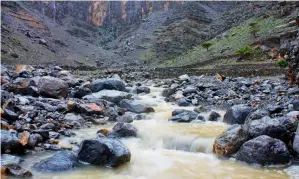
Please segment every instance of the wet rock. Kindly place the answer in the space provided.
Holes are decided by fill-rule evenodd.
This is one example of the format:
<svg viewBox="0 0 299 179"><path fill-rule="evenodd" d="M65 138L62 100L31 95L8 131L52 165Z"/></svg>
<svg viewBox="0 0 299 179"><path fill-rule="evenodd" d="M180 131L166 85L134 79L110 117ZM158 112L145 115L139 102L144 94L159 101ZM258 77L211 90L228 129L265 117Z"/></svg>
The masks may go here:
<svg viewBox="0 0 299 179"><path fill-rule="evenodd" d="M121 100L126 99L131 99L132 95L130 93L114 90L102 90L96 93L93 93L89 95L84 96L83 99L102 99L118 104Z"/></svg>
<svg viewBox="0 0 299 179"><path fill-rule="evenodd" d="M38 91L36 87L35 87L36 85L34 81L35 80L25 78L21 78L12 83L8 83L3 85L3 89L8 90L6 91L12 92L17 94L28 95L36 96L38 95Z"/></svg>
<svg viewBox="0 0 299 179"><path fill-rule="evenodd" d="M298 153L296 154L299 154L299 126L298 128L299 125L298 123L297 128L293 142L293 150Z"/></svg>
<svg viewBox="0 0 299 179"><path fill-rule="evenodd" d="M268 106L267 108L270 113L270 114L279 113L283 110L283 107L279 106Z"/></svg>
<svg viewBox="0 0 299 179"><path fill-rule="evenodd" d="M285 164L289 163L290 159L290 154L285 144L281 141L277 139L275 139L265 135L263 135L256 138L250 140L244 143L237 153L236 155L236 159L250 164L270 165L277 164Z"/></svg>
<svg viewBox="0 0 299 179"><path fill-rule="evenodd" d="M41 109L43 109L49 112L53 112L57 110L57 107L55 106L53 106L49 104L38 101L37 100L34 104L36 105L34 106L37 106Z"/></svg>
<svg viewBox="0 0 299 179"><path fill-rule="evenodd" d="M69 170L73 169L79 165L78 162L76 155L74 153L67 151L61 151L46 159L42 160L39 162L33 165L33 168L38 171L43 172L60 172Z"/></svg>
<svg viewBox="0 0 299 179"><path fill-rule="evenodd" d="M129 114L124 114L124 115L117 117L116 120L118 122L126 123L130 123L133 122L133 117Z"/></svg>
<svg viewBox="0 0 299 179"><path fill-rule="evenodd" d="M47 123L42 125L41 124L40 129L50 130L53 130L55 127L56 126L52 123Z"/></svg>
<svg viewBox="0 0 299 179"><path fill-rule="evenodd" d="M177 103L178 103L178 106L184 106L182 107L189 106L190 106L190 103L188 101L187 102L185 98L180 98L182 99L179 99Z"/></svg>
<svg viewBox="0 0 299 179"><path fill-rule="evenodd" d="M12 164L4 166L7 168L9 174L13 176L20 177L31 177L32 175L33 174L29 171L25 169L24 169L18 165L14 164Z"/></svg>
<svg viewBox="0 0 299 179"><path fill-rule="evenodd" d="M80 145L80 147L78 155L78 159L83 162L89 163L95 165L113 167L117 167L125 163L129 162L131 158L131 154L128 148L120 141L116 139L101 137L102 138L88 140L84 140ZM94 155L89 155L92 153Z"/></svg>
<svg viewBox="0 0 299 179"><path fill-rule="evenodd" d="M45 144L44 143L43 147L45 150L56 151L60 151L61 149L61 147L55 144L47 144L49 143Z"/></svg>
<svg viewBox="0 0 299 179"><path fill-rule="evenodd" d="M296 100L292 102L293 108L294 110L299 111L299 100Z"/></svg>
<svg viewBox="0 0 299 179"><path fill-rule="evenodd" d="M162 94L163 97L167 97L167 98L173 94L174 94L176 90L175 86L174 88L171 88L163 89Z"/></svg>
<svg viewBox="0 0 299 179"><path fill-rule="evenodd" d="M94 80L91 84L91 91L93 92L97 92L103 90L103 89L112 90L125 91L125 85L123 81L115 78L107 78L109 79L98 80Z"/></svg>
<svg viewBox="0 0 299 179"><path fill-rule="evenodd" d="M57 139L61 136L60 135L59 133L50 131L49 134L50 139Z"/></svg>
<svg viewBox="0 0 299 179"><path fill-rule="evenodd" d="M112 132L108 134L108 137L115 137L119 138L132 137L136 137L137 135L137 128L132 125L128 123L119 122L112 128Z"/></svg>
<svg viewBox="0 0 299 179"><path fill-rule="evenodd" d="M197 93L197 91L196 87L192 86L189 86L183 90L183 95L185 96L192 93Z"/></svg>
<svg viewBox="0 0 299 179"><path fill-rule="evenodd" d="M49 130L39 129L33 131L30 133L34 134L38 134L43 137L41 138L44 140L50 139L49 138Z"/></svg>
<svg viewBox="0 0 299 179"><path fill-rule="evenodd" d="M190 80L190 77L186 74L179 76L179 80L181 81L185 81Z"/></svg>
<svg viewBox="0 0 299 179"><path fill-rule="evenodd" d="M142 104L136 101L124 99L125 100L120 101L119 106L126 109L131 112L138 113L147 113L154 112L154 109L151 107L147 105Z"/></svg>
<svg viewBox="0 0 299 179"><path fill-rule="evenodd" d="M62 80L61 79L48 76L44 76L46 77L43 77L39 80L38 87L40 94L47 97L59 98L63 97L67 97L68 93L68 84Z"/></svg>
<svg viewBox="0 0 299 179"><path fill-rule="evenodd" d="M1 149L3 153L7 150L8 150L12 153L20 153L20 154L24 153L24 148L21 143L20 144L18 137L17 139L16 131L10 130L11 131L1 130Z"/></svg>
<svg viewBox="0 0 299 179"><path fill-rule="evenodd" d="M29 139L28 146L32 148L33 148L39 143L43 141L43 137L39 134L35 133L36 134L30 134Z"/></svg>
<svg viewBox="0 0 299 179"><path fill-rule="evenodd" d="M142 93L146 93L146 94L150 93L150 88L148 87L136 87L136 93L138 94Z"/></svg>
<svg viewBox="0 0 299 179"><path fill-rule="evenodd" d="M84 119L81 115L73 113L67 113L64 117L64 121L68 124L75 127L76 128L80 128L82 124L83 124L85 120Z"/></svg>
<svg viewBox="0 0 299 179"><path fill-rule="evenodd" d="M91 92L90 88L85 87L81 87L81 85L79 88L75 89L74 96L76 98L82 98L82 97L87 95L91 93Z"/></svg>
<svg viewBox="0 0 299 179"><path fill-rule="evenodd" d="M198 113L192 111L184 110L174 110L172 113L172 117L168 119L169 121L178 122L183 122L187 123L192 121L196 119L197 119Z"/></svg>
<svg viewBox="0 0 299 179"><path fill-rule="evenodd" d="M215 139L213 146L213 152L214 152L218 155L223 155L227 156L235 153L236 152L237 152L244 142L246 142L248 138L248 133L241 125L235 124L228 128L219 136Z"/></svg>
<svg viewBox="0 0 299 179"><path fill-rule="evenodd" d="M2 154L1 157L1 166L9 165L13 164L17 165L21 163L23 160L23 159L17 156L6 154Z"/></svg>
<svg viewBox="0 0 299 179"><path fill-rule="evenodd" d="M220 114L214 111L212 111L208 118L209 121L216 121L220 120L221 116Z"/></svg>
<svg viewBox="0 0 299 179"><path fill-rule="evenodd" d="M268 111L264 110L257 110L251 113L247 116L245 124L246 123L247 123L251 121L260 119L266 116L269 116L270 114Z"/></svg>
<svg viewBox="0 0 299 179"><path fill-rule="evenodd" d="M229 110L227 110L224 116L223 122L227 123L228 124L244 124L245 120L250 113L252 112L252 108L248 106L242 104L240 105L236 105L232 106Z"/></svg>
<svg viewBox="0 0 299 179"><path fill-rule="evenodd" d="M268 117L263 117L263 118L259 120L255 120L249 123L248 130L250 137L253 138L257 137L261 135L267 135L273 138L276 138L286 142L290 140L290 136L288 134L290 130L293 130L294 126L294 121L288 117L272 118L274 119L272 119Z"/></svg>

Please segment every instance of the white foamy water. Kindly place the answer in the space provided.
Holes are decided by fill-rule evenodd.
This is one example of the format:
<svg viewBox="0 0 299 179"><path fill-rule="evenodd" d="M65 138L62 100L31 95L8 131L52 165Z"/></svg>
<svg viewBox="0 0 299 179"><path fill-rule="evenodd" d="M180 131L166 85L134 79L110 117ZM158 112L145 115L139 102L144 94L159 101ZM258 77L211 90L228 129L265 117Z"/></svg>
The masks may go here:
<svg viewBox="0 0 299 179"><path fill-rule="evenodd" d="M212 147L215 137L222 133L228 126L221 122L189 123L176 123L168 122L168 119L174 109L184 109L193 110L193 107L180 107L166 103L160 95L162 88L151 88L151 93L146 95L141 96L137 99L143 103L154 106L156 112L152 114L147 114L147 120L135 121L132 124L138 128L138 137L134 138L122 139L122 141L130 150L132 155L130 163L124 165L116 169L105 168L88 165L65 173L57 174L46 174L33 172L34 178L49 179L47 178L56 179L66 178L79 179L97 179L101 178L108 179L211 179L249 179L258 178L262 179L289 178L294 175L294 171L299 170L296 168L264 168L251 166L232 160L222 160L216 157L212 152ZM61 139L61 145L69 145L70 140L79 142L84 139L96 138L96 131L102 128L112 128L113 124L102 126L94 126L90 128L78 130L75 137ZM27 157L24 166L28 168L38 161L52 154L49 153L40 153L35 155ZM223 111L218 111L219 113L223 115Z"/></svg>

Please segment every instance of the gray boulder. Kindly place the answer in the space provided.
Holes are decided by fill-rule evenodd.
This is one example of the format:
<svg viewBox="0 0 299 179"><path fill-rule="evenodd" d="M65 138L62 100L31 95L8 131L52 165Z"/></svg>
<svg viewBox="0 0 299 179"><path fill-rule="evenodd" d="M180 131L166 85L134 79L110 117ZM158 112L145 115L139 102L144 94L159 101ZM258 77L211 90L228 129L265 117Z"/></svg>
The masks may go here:
<svg viewBox="0 0 299 179"><path fill-rule="evenodd" d="M23 154L25 150L22 144L20 143L16 133L16 131L13 131L1 130L1 150L3 154L6 150L8 150L12 153L18 153Z"/></svg>
<svg viewBox="0 0 299 179"><path fill-rule="evenodd" d="M132 125L128 123L119 122L112 128L112 132L108 134L108 137L116 137L120 138L129 137L136 137L137 135L137 128Z"/></svg>
<svg viewBox="0 0 299 179"><path fill-rule="evenodd" d="M181 122L188 123L196 119L197 119L198 113L197 113L193 111L186 110L182 110L178 109L180 110L174 110L172 113L172 117L167 120L175 122Z"/></svg>
<svg viewBox="0 0 299 179"><path fill-rule="evenodd" d="M246 105L240 104L242 105L236 105L232 106L229 110L227 110L224 116L223 122L227 123L228 124L244 124L247 117L252 111L252 108Z"/></svg>
<svg viewBox="0 0 299 179"><path fill-rule="evenodd" d="M89 163L95 165L111 167L117 167L125 163L129 162L131 158L131 154L129 150L122 142L117 139L103 137L99 137L101 138L95 139L85 140L81 142L79 151L78 155L78 159L83 162Z"/></svg>
<svg viewBox="0 0 299 179"><path fill-rule="evenodd" d="M236 155L236 159L250 164L270 165L277 164L288 164L290 160L290 154L285 143L277 139L275 139L265 135L263 135L256 138L250 140L244 143L237 153Z"/></svg>
<svg viewBox="0 0 299 179"><path fill-rule="evenodd" d="M154 112L154 109L151 107L147 105L142 104L136 101L124 99L125 100L120 101L119 106L126 109L131 112L138 113L147 113Z"/></svg>
<svg viewBox="0 0 299 179"><path fill-rule="evenodd" d="M78 161L75 154L69 151L61 151L48 158L45 159L33 165L33 168L38 171L43 172L60 172L70 170L78 166Z"/></svg>
<svg viewBox="0 0 299 179"><path fill-rule="evenodd" d="M102 99L118 104L121 100L126 99L131 99L132 95L132 94L126 92L114 90L102 90L96 93L93 93L89 95L84 96L83 99L91 99L95 98L98 99Z"/></svg>
<svg viewBox="0 0 299 179"><path fill-rule="evenodd" d="M125 113L127 114L121 115L123 116L118 116L116 119L117 122L128 123L129 123L133 122L133 118L132 115Z"/></svg>
<svg viewBox="0 0 299 179"><path fill-rule="evenodd" d="M91 91L93 92L97 92L103 90L103 89L112 90L125 91L125 85L123 81L119 79L113 78L107 78L109 79L104 79L94 80L91 84Z"/></svg>

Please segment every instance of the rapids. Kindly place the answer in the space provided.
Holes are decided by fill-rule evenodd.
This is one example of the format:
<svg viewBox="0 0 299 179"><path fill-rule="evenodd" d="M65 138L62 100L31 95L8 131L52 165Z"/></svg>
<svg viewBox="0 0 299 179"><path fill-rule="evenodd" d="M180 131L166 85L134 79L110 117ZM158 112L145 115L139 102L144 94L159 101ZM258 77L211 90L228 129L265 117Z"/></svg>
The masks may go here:
<svg viewBox="0 0 299 179"><path fill-rule="evenodd" d="M193 110L193 107L179 107L171 104L164 101L160 94L162 89L151 87L151 94L143 95L139 95L137 100L154 106L156 113L146 115L147 120L134 121L132 124L138 128L138 138L121 139L122 141L130 150L132 155L131 162L116 169L104 168L86 165L73 171L62 173L49 174L33 172L33 178L44 179L58 179L62 178L81 179L96 179L100 178L111 179L183 179L193 179L197 178L202 179L216 179L220 178L231 179L246 179L259 178L263 179L288 178L298 178L299 166L292 166L287 168L278 166L272 167L262 167L252 166L238 162L232 159L218 159L212 152L212 146L214 139L226 129L227 125L221 122L189 123L172 123L167 121L171 114L172 110L181 108L186 109ZM81 129L76 131L76 136L69 138L62 138L59 145L73 145L69 142L78 143L84 139L95 138L97 130L101 128L112 128L114 124L109 124L104 126L94 126L90 128ZM23 167L31 170L31 166L36 162L51 155L53 153L44 151L27 156L23 164ZM223 117L224 111L218 111Z"/></svg>

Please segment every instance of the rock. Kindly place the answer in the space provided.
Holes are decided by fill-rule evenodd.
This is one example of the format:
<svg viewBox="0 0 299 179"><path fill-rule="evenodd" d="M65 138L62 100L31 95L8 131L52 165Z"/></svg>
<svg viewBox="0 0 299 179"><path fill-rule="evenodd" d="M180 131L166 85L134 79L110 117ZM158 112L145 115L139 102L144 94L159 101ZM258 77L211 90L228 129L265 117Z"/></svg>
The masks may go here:
<svg viewBox="0 0 299 179"><path fill-rule="evenodd" d="M6 119L10 121L14 121L18 120L18 115L13 111L8 109L4 109L4 113L3 117Z"/></svg>
<svg viewBox="0 0 299 179"><path fill-rule="evenodd" d="M129 162L131 158L131 154L128 148L120 141L116 139L102 137L97 139L85 140L81 142L79 151L78 155L78 159L83 162L89 163L95 165L111 167L117 167L125 163ZM92 154L94 155L89 155Z"/></svg>
<svg viewBox="0 0 299 179"><path fill-rule="evenodd" d="M26 71L31 73L35 68L29 65L16 65L16 69L14 70L18 73L22 73L20 72Z"/></svg>
<svg viewBox="0 0 299 179"><path fill-rule="evenodd" d="M283 110L283 107L279 106L268 106L267 108L270 113L270 114L279 113Z"/></svg>
<svg viewBox="0 0 299 179"><path fill-rule="evenodd" d="M23 159L17 156L6 154L2 154L1 157L1 166L9 165L13 164L17 165L21 163L23 160Z"/></svg>
<svg viewBox="0 0 299 179"><path fill-rule="evenodd" d="M38 87L40 94L46 97L51 97L56 98L67 97L68 93L68 84L64 81L58 78L50 77L51 76L46 76L44 77L43 77L39 80Z"/></svg>
<svg viewBox="0 0 299 179"><path fill-rule="evenodd" d="M61 136L60 135L59 133L50 131L49 134L50 139L57 139Z"/></svg>
<svg viewBox="0 0 299 179"><path fill-rule="evenodd" d="M60 172L69 170L73 169L79 165L76 155L69 151L61 151L48 158L45 159L33 165L33 168L38 171L41 172Z"/></svg>
<svg viewBox="0 0 299 179"><path fill-rule="evenodd" d="M29 141L29 139L30 133L27 131L25 131L19 135L19 141L24 147L28 145Z"/></svg>
<svg viewBox="0 0 299 179"><path fill-rule="evenodd" d="M142 93L146 93L146 94L150 93L150 88L146 87L136 87L136 93L138 94Z"/></svg>
<svg viewBox="0 0 299 179"><path fill-rule="evenodd" d="M85 122L84 118L80 115L78 113L78 115L74 113L67 113L64 117L64 121L68 124L73 126L78 127L80 128L83 123Z"/></svg>
<svg viewBox="0 0 299 179"><path fill-rule="evenodd" d="M190 77L186 74L179 76L179 80L181 81L185 81L190 80Z"/></svg>
<svg viewBox="0 0 299 179"><path fill-rule="evenodd" d="M86 104L80 104L79 106L81 113L84 113L89 115L94 114L102 114L103 112L103 111L97 104L93 103L90 103Z"/></svg>
<svg viewBox="0 0 299 179"><path fill-rule="evenodd" d="M299 154L299 126L298 128L299 125L298 123L297 128L293 142L293 150L298 153L296 154Z"/></svg>
<svg viewBox="0 0 299 179"><path fill-rule="evenodd" d="M190 104L188 101L187 102L185 98L180 98L182 99L179 99L177 103L178 103L178 106L184 106L182 107L187 106L191 105Z"/></svg>
<svg viewBox="0 0 299 179"><path fill-rule="evenodd" d="M287 116L295 118L298 118L299 120L299 111L292 111L288 113L285 115Z"/></svg>
<svg viewBox="0 0 299 179"><path fill-rule="evenodd" d="M172 113L172 117L168 119L169 121L178 122L183 122L188 123L196 119L197 119L198 113L192 111L184 110L174 110Z"/></svg>
<svg viewBox="0 0 299 179"><path fill-rule="evenodd" d="M39 38L39 44L47 46L47 41L41 38L40 40Z"/></svg>
<svg viewBox="0 0 299 179"><path fill-rule="evenodd" d="M56 142L53 144L48 144L48 143L43 145L43 147L45 150L56 151L60 151L61 149L62 148L55 143L57 142L55 141L52 142Z"/></svg>
<svg viewBox="0 0 299 179"><path fill-rule="evenodd" d="M176 89L177 88L166 88L168 89L163 89L162 94L163 97L167 97L167 98L173 94L175 93Z"/></svg>
<svg viewBox="0 0 299 179"><path fill-rule="evenodd" d="M299 100L296 100L292 102L293 108L294 110L299 111Z"/></svg>
<svg viewBox="0 0 299 179"><path fill-rule="evenodd" d="M3 154L6 150L10 150L12 154L13 153L18 153L23 154L24 152L24 148L21 143L20 144L18 137L17 139L16 131L10 130L11 131L1 130L1 150Z"/></svg>
<svg viewBox="0 0 299 179"><path fill-rule="evenodd" d="M33 131L30 133L34 134L38 134L43 138L41 139L45 140L49 139L49 130L39 129Z"/></svg>
<svg viewBox="0 0 299 179"><path fill-rule="evenodd" d="M244 142L246 142L248 138L248 134L244 128L241 125L235 124L228 128L219 136L215 139L213 146L213 152L214 152L218 155L223 155L227 156L235 153L236 152L237 152Z"/></svg>
<svg viewBox="0 0 299 179"><path fill-rule="evenodd" d="M220 120L221 116L220 114L214 111L212 111L208 118L209 121L216 121Z"/></svg>
<svg viewBox="0 0 299 179"><path fill-rule="evenodd" d="M142 104L136 101L124 99L125 100L120 101L119 106L126 109L131 112L138 113L147 113L154 112L154 109L151 107L147 105Z"/></svg>
<svg viewBox="0 0 299 179"><path fill-rule="evenodd" d="M197 93L197 91L196 87L192 86L189 86L183 90L183 95L185 96L192 93Z"/></svg>
<svg viewBox="0 0 299 179"><path fill-rule="evenodd" d="M253 112L248 115L245 121L247 121L244 123L249 123L251 121L260 119L266 116L269 116L270 114L268 111L264 110L257 110Z"/></svg>
<svg viewBox="0 0 299 179"><path fill-rule="evenodd" d="M91 99L95 98L98 99L102 99L118 104L121 100L126 99L131 99L132 95L126 92L119 91L115 90L102 90L96 93L93 93L89 95L84 96L83 99Z"/></svg>
<svg viewBox="0 0 299 179"><path fill-rule="evenodd" d="M91 91L93 92L97 92L103 90L103 89L112 90L125 91L125 85L123 81L115 78L107 78L109 79L98 80L94 80L91 84Z"/></svg>
<svg viewBox="0 0 299 179"><path fill-rule="evenodd" d="M18 165L14 164L10 164L12 165L7 165L6 167L8 171L9 174L13 176L20 177L31 177L32 175L33 174L29 171L24 169Z"/></svg>
<svg viewBox="0 0 299 179"><path fill-rule="evenodd" d="M90 89L86 87L81 87L81 86L75 90L74 95L75 98L82 98L82 97L87 95L91 93L91 90Z"/></svg>
<svg viewBox="0 0 299 179"><path fill-rule="evenodd" d="M39 134L35 133L36 134L30 134L29 139L28 146L32 148L33 148L39 143L43 141L43 137Z"/></svg>
<svg viewBox="0 0 299 179"><path fill-rule="evenodd" d="M252 108L248 106L242 104L240 105L236 105L232 106L229 110L227 110L224 116L223 122L227 123L228 124L244 124L246 117L252 112Z"/></svg>
<svg viewBox="0 0 299 179"><path fill-rule="evenodd" d="M250 164L270 165L277 164L288 164L290 160L290 154L285 144L281 141L277 139L275 139L265 135L263 135L256 138L250 140L244 143L237 153L236 155L236 159Z"/></svg>
<svg viewBox="0 0 299 179"><path fill-rule="evenodd" d="M12 83L8 83L3 85L3 89L8 90L6 91L12 92L17 94L28 95L36 96L38 92L37 88L34 86L36 86L36 82L35 84L34 80L25 78L21 78Z"/></svg>
<svg viewBox="0 0 299 179"><path fill-rule="evenodd" d="M137 135L137 128L132 125L128 123L119 122L112 128L112 132L108 134L108 137L116 137L120 138L129 137L136 137Z"/></svg>
<svg viewBox="0 0 299 179"><path fill-rule="evenodd" d="M133 122L133 117L129 114L124 114L124 115L117 117L116 120L118 122L126 123L130 123Z"/></svg>
<svg viewBox="0 0 299 179"><path fill-rule="evenodd" d="M291 129L292 131L294 127L294 123L291 118L286 117L274 118L272 119L268 117L263 117L262 119L258 120L251 121L248 126L248 130L250 138L254 138L259 136L262 135L267 135L273 138L276 138L286 142L290 140L290 136L288 134Z"/></svg>

